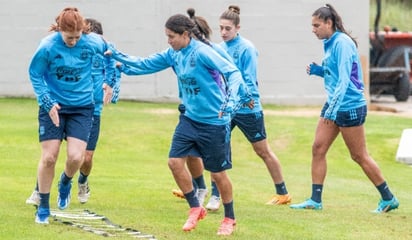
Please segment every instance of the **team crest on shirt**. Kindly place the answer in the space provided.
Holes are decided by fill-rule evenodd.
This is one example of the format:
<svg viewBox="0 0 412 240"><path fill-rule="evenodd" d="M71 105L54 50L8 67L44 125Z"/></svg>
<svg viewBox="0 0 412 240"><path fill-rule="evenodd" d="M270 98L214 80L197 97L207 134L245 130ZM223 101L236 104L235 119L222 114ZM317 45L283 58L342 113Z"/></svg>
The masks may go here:
<svg viewBox="0 0 412 240"><path fill-rule="evenodd" d="M86 48L83 48L81 54L80 53L80 58L83 60L85 60L91 57L92 55L90 50Z"/></svg>
<svg viewBox="0 0 412 240"><path fill-rule="evenodd" d="M56 76L58 80L61 80L67 82L77 82L81 79L80 75L81 72L81 68L72 68L64 66L63 66L56 68Z"/></svg>
<svg viewBox="0 0 412 240"><path fill-rule="evenodd" d="M239 52L239 47L237 47L233 53L233 57L234 59L238 59L240 54L239 55L240 50Z"/></svg>
<svg viewBox="0 0 412 240"><path fill-rule="evenodd" d="M104 65L102 57L101 57L98 55L97 55L93 57L93 63L92 67L95 68L100 69L101 67L102 69Z"/></svg>

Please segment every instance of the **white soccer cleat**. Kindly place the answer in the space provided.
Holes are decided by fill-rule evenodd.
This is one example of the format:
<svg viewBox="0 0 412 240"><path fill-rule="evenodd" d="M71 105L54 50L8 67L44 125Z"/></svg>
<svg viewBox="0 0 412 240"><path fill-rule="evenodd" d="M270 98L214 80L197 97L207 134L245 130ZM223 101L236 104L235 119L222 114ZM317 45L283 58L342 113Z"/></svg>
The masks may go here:
<svg viewBox="0 0 412 240"><path fill-rule="evenodd" d="M83 204L87 202L89 197L90 197L90 190L88 184L88 182L86 182L83 184L78 183L78 198L79 202Z"/></svg>
<svg viewBox="0 0 412 240"><path fill-rule="evenodd" d="M200 187L197 191L197 195L200 207L201 206L203 206L205 199L206 198L208 194L208 190L206 189L200 189Z"/></svg>
<svg viewBox="0 0 412 240"><path fill-rule="evenodd" d="M36 190L34 190L31 195L27 200L26 198L26 204L37 206L41 205L40 204L40 196L38 191Z"/></svg>
<svg viewBox="0 0 412 240"><path fill-rule="evenodd" d="M220 197L219 197L212 195L210 199L209 200L208 204L206 205L206 209L210 211L218 211L220 207Z"/></svg>

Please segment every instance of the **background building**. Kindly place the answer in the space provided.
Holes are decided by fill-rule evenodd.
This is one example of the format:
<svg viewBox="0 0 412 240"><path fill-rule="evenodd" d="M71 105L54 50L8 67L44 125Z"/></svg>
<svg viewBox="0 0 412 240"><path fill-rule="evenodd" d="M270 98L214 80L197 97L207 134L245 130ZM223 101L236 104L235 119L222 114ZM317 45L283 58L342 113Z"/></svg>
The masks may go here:
<svg viewBox="0 0 412 240"><path fill-rule="evenodd" d="M263 102L284 105L316 105L324 103L325 97L322 80L315 77L309 77L305 71L305 66L312 61L320 62L323 55L322 44L311 31L311 13L326 3L332 4L342 16L346 28L358 40L360 53L364 63L368 64L369 44L368 36L369 26L369 1L361 0L331 0L326 2L318 0L239 0L235 1L219 0L210 0L206 1L192 0L82 0L65 1L45 0L0 0L1 5L0 12L0 57L0 96L34 96L28 75L28 66L32 56L39 43L40 39L48 34L48 29L60 11L66 6L76 6L85 17L94 17L102 22L106 39L114 43L119 50L135 56L145 56L168 47L167 40L164 31L164 24L168 17L177 13L186 14L187 8L194 7L198 16L206 17L214 32L212 38L216 43L221 41L218 27L220 14L231 4L237 4L241 10L241 34L252 41L259 50L259 83ZM127 77L122 77L121 99L129 99L155 101L178 101L176 78L170 69L159 73L150 75Z"/></svg>

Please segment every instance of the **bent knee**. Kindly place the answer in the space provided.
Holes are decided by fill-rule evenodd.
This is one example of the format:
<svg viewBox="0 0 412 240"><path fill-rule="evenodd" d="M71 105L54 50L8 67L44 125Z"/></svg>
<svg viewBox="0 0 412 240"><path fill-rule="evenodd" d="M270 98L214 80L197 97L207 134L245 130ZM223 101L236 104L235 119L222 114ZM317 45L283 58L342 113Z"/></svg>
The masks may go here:
<svg viewBox="0 0 412 240"><path fill-rule="evenodd" d="M270 149L268 145L266 144L260 144L258 145L253 145L253 148L255 152L260 158L265 159L271 155L272 154Z"/></svg>
<svg viewBox="0 0 412 240"><path fill-rule="evenodd" d="M69 154L67 157L67 161L72 162L77 162L75 163L83 162L84 158L84 156L85 155L81 154L75 153L77 154Z"/></svg>
<svg viewBox="0 0 412 240"><path fill-rule="evenodd" d="M364 163L365 163L372 160L368 155L360 154L351 154L351 159L357 163L361 165Z"/></svg>
<svg viewBox="0 0 412 240"><path fill-rule="evenodd" d="M222 171L218 172L211 172L211 178L217 182L224 181L229 179L226 173L226 171Z"/></svg>
<svg viewBox="0 0 412 240"><path fill-rule="evenodd" d="M255 153L262 159L266 159L271 155L270 151L266 150L255 150Z"/></svg>
<svg viewBox="0 0 412 240"><path fill-rule="evenodd" d="M51 167L55 166L57 159L57 157L53 155L44 155L42 159L41 160L43 165L47 167Z"/></svg>
<svg viewBox="0 0 412 240"><path fill-rule="evenodd" d="M326 147L321 144L319 144L315 142L314 144L313 142L312 149L312 153L314 156L325 155L326 155L327 149Z"/></svg>
<svg viewBox="0 0 412 240"><path fill-rule="evenodd" d="M169 169L174 170L181 168L183 168L185 163L185 161L183 159L179 158L169 158L168 163Z"/></svg>

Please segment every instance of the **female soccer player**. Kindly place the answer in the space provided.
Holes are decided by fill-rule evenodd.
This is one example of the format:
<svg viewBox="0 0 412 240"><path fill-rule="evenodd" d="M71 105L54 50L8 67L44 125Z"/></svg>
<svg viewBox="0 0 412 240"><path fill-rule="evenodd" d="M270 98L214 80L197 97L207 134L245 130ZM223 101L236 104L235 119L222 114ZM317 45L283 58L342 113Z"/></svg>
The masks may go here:
<svg viewBox="0 0 412 240"><path fill-rule="evenodd" d="M168 164L178 186L183 192L190 207L189 217L183 227L183 231L189 231L195 228L199 220L203 219L208 212L200 205L195 193L190 175L185 166L186 161L192 156L202 157L205 169L210 171L215 180L221 192L225 211L225 216L218 230L217 235L231 235L236 223L233 205L232 184L225 170L232 168L230 152L230 115L243 104L251 103L249 96L239 96L239 92L245 93L242 77L239 71L233 64L222 57L208 45L191 37L196 25L187 16L180 14L170 16L165 25L165 32L171 47L163 51L152 55L146 58L136 57L130 57L113 48L106 53L127 66L131 66L135 75L154 73L171 67L177 76L180 100L185 107L185 113L180 115L178 124L174 133L170 151Z"/></svg>
<svg viewBox="0 0 412 240"><path fill-rule="evenodd" d="M56 23L49 29L54 32L43 39L33 57L29 67L30 78L39 106L38 118L39 122L39 137L42 151L38 169L38 179L40 202L35 219L35 223L47 224L50 213L50 206L49 201L51 185L55 174L55 166L63 138L67 140L67 158L64 171L61 175L58 188L59 192L57 205L61 209L67 208L70 202L71 179L79 169L82 163L93 120L94 101L93 96L92 63L93 57L97 54L103 55L107 49L107 45L101 36L92 33L86 34L88 29L82 16L77 8L69 7L64 9L56 18ZM109 58L105 58L105 63L107 67L106 75L110 86L114 86L114 77L115 69ZM106 96L105 102L109 102L112 96Z"/></svg>
<svg viewBox="0 0 412 240"><path fill-rule="evenodd" d="M323 185L326 175L327 167L326 154L340 132L350 153L351 157L361 168L380 193L381 199L375 212L382 213L398 208L399 202L390 190L377 164L367 152L364 128L364 124L367 113L367 105L364 93L364 87L360 62L355 39L346 32L341 17L330 4L326 5L316 10L312 15L312 31L318 39L323 41L325 54L321 66L314 63L307 66L307 73L323 77L327 96L327 100L321 112L316 131L314 142L312 146L312 197L301 203L289 206L295 209L313 209L318 210L322 209L322 197Z"/></svg>
<svg viewBox="0 0 412 240"><path fill-rule="evenodd" d="M239 34L240 26L240 8L235 5L230 5L227 10L222 13L220 17L220 31L223 41L221 45L231 57L241 72L242 76L248 87L252 95L254 103L254 109L244 107L239 110L234 116L231 122L231 128L233 130L237 126L243 133L248 140L252 145L255 152L264 162L271 176L275 188L276 194L265 204L272 205L278 205L289 204L291 201L291 197L288 192L282 175L282 171L280 161L270 148L267 140L264 120L264 116L259 94L257 74L257 58L258 54L256 49L252 43ZM212 180L212 195L206 207L208 209L215 210L219 208L219 193Z"/></svg>

